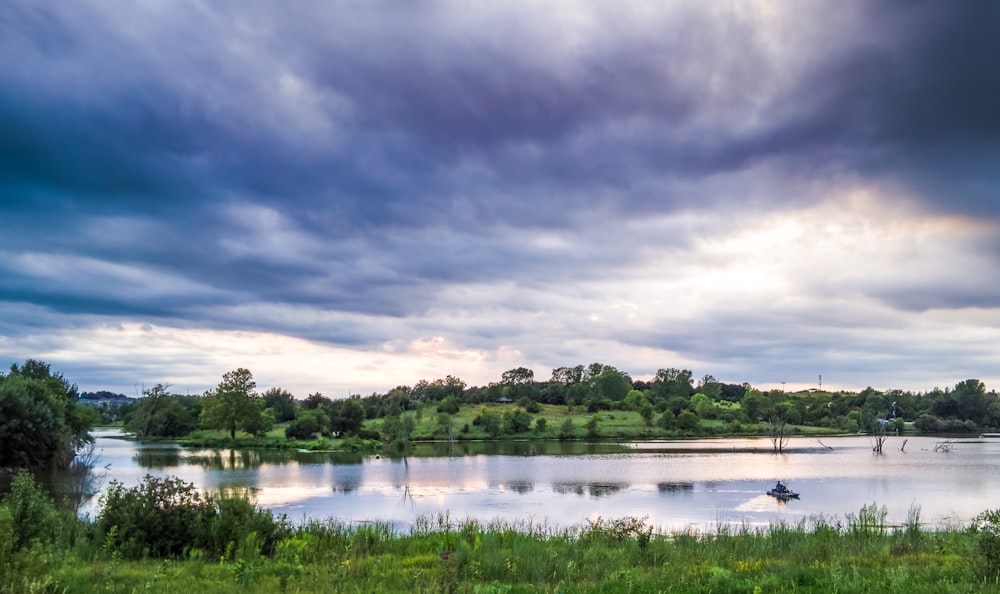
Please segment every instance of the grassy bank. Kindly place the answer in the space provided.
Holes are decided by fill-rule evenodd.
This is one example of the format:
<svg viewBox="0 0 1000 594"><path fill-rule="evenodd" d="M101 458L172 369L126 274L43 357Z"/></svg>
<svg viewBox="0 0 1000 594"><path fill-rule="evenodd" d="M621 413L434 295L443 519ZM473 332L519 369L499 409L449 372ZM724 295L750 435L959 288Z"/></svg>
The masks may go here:
<svg viewBox="0 0 1000 594"><path fill-rule="evenodd" d="M330 522L309 524L290 531L267 556L250 534L217 560L194 548L176 558L126 560L86 539L64 553L46 551L21 558L1 584L5 592L369 592L887 592L997 592L996 571L981 552L976 532L964 531L923 532L919 530L888 531L875 525L861 526L857 520L846 525L773 526L767 531L741 530L711 534L657 534L638 520L601 521L572 530L552 530L540 525L454 523L445 518L429 519L409 534L398 534L381 524L350 527Z"/></svg>
<svg viewBox="0 0 1000 594"><path fill-rule="evenodd" d="M447 416L446 422L432 407L422 413L407 412L413 422L408 437L409 441L559 440L601 439L623 441L658 439L679 439L707 437L768 436L769 425L762 423L736 425L713 419L701 420L694 429L665 428L647 423L638 412L621 410L591 413L578 406L571 410L567 406L539 405L539 412L531 415L531 425L527 430L492 434L480 419L491 414L499 417L521 410L515 405L465 405L455 414ZM161 440L189 447L216 448L260 448L293 450L375 452L381 450L383 439L320 437L312 439L293 439L285 437L286 423L277 425L264 435L256 436L238 431L234 440L224 431L199 429L183 437ZM796 426L790 429L792 436L825 436L841 434L838 430L822 427ZM368 419L363 426L369 434L387 438L386 419ZM146 439L152 443L160 440Z"/></svg>
<svg viewBox="0 0 1000 594"><path fill-rule="evenodd" d="M384 524L347 525L336 521L312 521L296 525L274 517L239 495L201 494L176 479L151 479L135 488L112 485L97 518L81 519L57 508L29 478L19 477L11 494L0 506L0 592L23 592L186 592L466 592L489 593L542 592L904 592L908 594L954 592L1000 592L1000 512L986 512L970 526L930 531L922 529L916 509L905 526L885 526L885 509L871 505L841 520L772 525L768 528L722 528L712 533L659 533L639 518L597 520L581 526L562 528L527 522L454 520L446 516L420 518L411 531L399 532Z"/></svg>

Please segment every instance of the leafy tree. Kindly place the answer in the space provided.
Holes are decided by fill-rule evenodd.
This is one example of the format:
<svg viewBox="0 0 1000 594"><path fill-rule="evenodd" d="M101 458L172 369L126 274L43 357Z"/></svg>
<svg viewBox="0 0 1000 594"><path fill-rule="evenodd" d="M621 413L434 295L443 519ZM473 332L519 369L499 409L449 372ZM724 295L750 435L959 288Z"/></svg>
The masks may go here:
<svg viewBox="0 0 1000 594"><path fill-rule="evenodd" d="M571 418L566 418L560 426L559 437L560 440L563 440L571 438L574 436L574 426Z"/></svg>
<svg viewBox="0 0 1000 594"><path fill-rule="evenodd" d="M502 375L501 383L513 385L516 384L531 384L534 380L534 371L523 366L506 371Z"/></svg>
<svg viewBox="0 0 1000 594"><path fill-rule="evenodd" d="M694 432L698 429L700 424L698 416L693 412L689 410L684 410L676 417L676 425L682 430L689 432Z"/></svg>
<svg viewBox="0 0 1000 594"><path fill-rule="evenodd" d="M517 405L522 408L527 412L536 414L540 412L540 407L538 403L530 397L526 396L522 396L517 402Z"/></svg>
<svg viewBox="0 0 1000 594"><path fill-rule="evenodd" d="M265 407L274 411L274 421L280 423L290 421L295 418L297 406L293 395L285 389L277 387L273 387L265 391L263 395Z"/></svg>
<svg viewBox="0 0 1000 594"><path fill-rule="evenodd" d="M710 398L706 395L700 392L692 395L690 402L690 406L701 419L713 419L716 408Z"/></svg>
<svg viewBox="0 0 1000 594"><path fill-rule="evenodd" d="M317 392L317 393L308 395L304 400L302 404L303 408L309 410L313 410L322 407L328 407L332 402L332 400L323 396L322 394Z"/></svg>
<svg viewBox="0 0 1000 594"><path fill-rule="evenodd" d="M649 404L648 399L644 393L634 389L629 391L624 400L625 407L629 410L640 410L645 405Z"/></svg>
<svg viewBox="0 0 1000 594"><path fill-rule="evenodd" d="M227 430L233 440L238 428L257 435L266 424L261 418L264 408L263 400L255 391L256 385L251 372L243 367L226 373L216 389L205 394L201 417L202 424L209 428Z"/></svg>
<svg viewBox="0 0 1000 594"><path fill-rule="evenodd" d="M285 434L287 438L298 439L310 439L315 435L320 435L328 433L329 421L328 417L322 409L302 410L296 419L291 422L285 429Z"/></svg>
<svg viewBox="0 0 1000 594"><path fill-rule="evenodd" d="M446 413L450 415L456 414L459 412L461 403L457 397L451 396L442 401L437 408L438 413Z"/></svg>
<svg viewBox="0 0 1000 594"><path fill-rule="evenodd" d="M78 392L76 386L67 381L61 374L53 374L49 365L29 358L22 366L13 363L8 374L0 374L0 445L0 468L16 468L39 469L55 466L63 467L69 463L78 449L90 441L89 431L95 419L95 412L88 407L78 407L76 403Z"/></svg>
<svg viewBox="0 0 1000 594"><path fill-rule="evenodd" d="M591 378L592 394L596 396L600 399L606 399L616 402L622 401L632 388L631 379L625 374L610 366L604 366L600 373Z"/></svg>
<svg viewBox="0 0 1000 594"><path fill-rule="evenodd" d="M125 420L125 429L135 434L140 440L159 437L178 437L186 435L196 429L202 403L200 398L173 395L168 392L169 385L158 384L152 388L145 389L141 398L134 409Z"/></svg>
<svg viewBox="0 0 1000 594"><path fill-rule="evenodd" d="M985 385L979 379L968 379L957 384L953 392L959 419L972 421L978 424L982 424L987 411L987 398Z"/></svg>
<svg viewBox="0 0 1000 594"><path fill-rule="evenodd" d="M502 425L503 433L509 434L525 432L529 430L532 418L528 413L520 409L503 413L502 418Z"/></svg>
<svg viewBox="0 0 1000 594"><path fill-rule="evenodd" d="M693 394L692 381L692 372L689 370L680 370L675 368L659 369L656 376L650 386L650 390L652 394L654 401L662 401L677 397L688 399Z"/></svg>
<svg viewBox="0 0 1000 594"><path fill-rule="evenodd" d="M650 403L646 402L640 406L638 413L639 412L644 421L647 426L651 426L655 412L654 407Z"/></svg>
<svg viewBox="0 0 1000 594"><path fill-rule="evenodd" d="M585 425L587 432L587 437L599 437L598 425L600 420L600 414L593 414L590 418Z"/></svg>
<svg viewBox="0 0 1000 594"><path fill-rule="evenodd" d="M329 406L330 414L330 427L333 432L340 434L357 434L362 428L365 418L365 410L358 397L352 397L346 399L335 401Z"/></svg>

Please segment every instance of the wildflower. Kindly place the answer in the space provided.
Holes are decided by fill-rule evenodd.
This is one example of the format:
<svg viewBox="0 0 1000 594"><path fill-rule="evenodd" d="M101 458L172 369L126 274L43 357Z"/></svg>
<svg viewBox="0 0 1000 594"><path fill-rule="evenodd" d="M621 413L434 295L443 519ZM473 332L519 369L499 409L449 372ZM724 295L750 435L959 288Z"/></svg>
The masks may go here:
<svg viewBox="0 0 1000 594"><path fill-rule="evenodd" d="M341 562L342 567L343 566L348 567L350 564L350 560L348 559Z"/></svg>
<svg viewBox="0 0 1000 594"><path fill-rule="evenodd" d="M448 560L453 553L453 551L449 550L447 550L441 553L440 552L440 557L444 560Z"/></svg>

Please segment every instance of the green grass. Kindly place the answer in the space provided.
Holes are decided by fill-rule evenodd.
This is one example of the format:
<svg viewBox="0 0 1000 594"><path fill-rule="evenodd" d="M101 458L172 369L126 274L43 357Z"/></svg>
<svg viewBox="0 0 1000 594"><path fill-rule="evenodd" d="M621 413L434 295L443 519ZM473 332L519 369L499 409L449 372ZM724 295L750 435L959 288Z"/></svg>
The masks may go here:
<svg viewBox="0 0 1000 594"><path fill-rule="evenodd" d="M751 592L903 592L910 594L949 592L999 592L996 569L979 553L977 534L969 530L923 531L911 526L891 531L877 524L878 510L867 508L844 524L776 524L765 530L746 528L726 529L710 534L660 534L638 519L597 520L584 526L562 529L526 522L456 522L446 516L421 518L411 532L399 533L380 523L351 526L332 521L314 521L295 528L268 558L242 546L221 559L208 559L194 550L177 559L122 560L113 552L82 540L68 551L21 551L1 572L0 591L11 592L238 592L242 594L285 592Z"/></svg>

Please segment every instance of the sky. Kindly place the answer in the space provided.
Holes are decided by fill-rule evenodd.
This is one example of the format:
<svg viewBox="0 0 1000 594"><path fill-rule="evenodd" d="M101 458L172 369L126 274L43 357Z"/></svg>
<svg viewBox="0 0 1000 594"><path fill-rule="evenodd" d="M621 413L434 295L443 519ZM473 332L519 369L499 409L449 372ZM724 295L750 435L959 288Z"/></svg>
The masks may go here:
<svg viewBox="0 0 1000 594"><path fill-rule="evenodd" d="M133 395L162 382L178 393L203 393L234 368L250 368L260 388L283 387L297 396L367 394L453 374L473 386L498 381L505 370L524 366L546 381L556 367L603 362L642 380L667 367L760 387L863 389L930 390L973 377L1000 388L1000 34L1000 3L867 0L751 1L370 1L158 0L48 2L7 0L0 8L0 366L40 358L85 391L108 390Z"/></svg>

